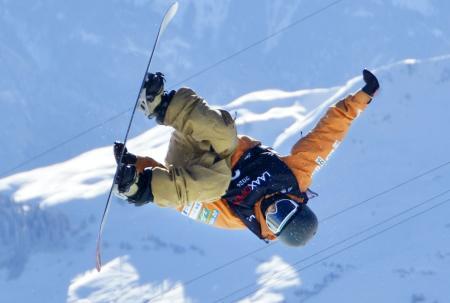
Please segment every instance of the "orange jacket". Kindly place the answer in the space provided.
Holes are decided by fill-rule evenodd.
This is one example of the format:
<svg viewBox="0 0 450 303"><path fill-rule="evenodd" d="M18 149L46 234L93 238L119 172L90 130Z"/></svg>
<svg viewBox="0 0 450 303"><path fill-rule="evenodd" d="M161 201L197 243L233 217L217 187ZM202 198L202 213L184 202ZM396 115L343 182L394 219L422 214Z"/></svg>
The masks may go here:
<svg viewBox="0 0 450 303"><path fill-rule="evenodd" d="M315 172L325 165L331 155L340 144L347 133L352 122L366 107L371 97L360 90L356 95L351 95L331 106L311 132L297 141L292 148L290 155L279 157L291 170L296 178L301 191L306 192L310 185ZM178 209L182 214L207 224L226 229L243 229L247 227L233 212L225 200L220 199L213 202L204 203L200 202L193 202ZM262 143L247 136L239 136L238 145L230 160L233 168L242 155L248 150ZM268 228L260 208L261 200L254 205L254 211L257 219L261 226L261 232L264 239L273 240L277 238ZM148 157L138 157L137 168L140 172L146 167L165 166ZM296 197L291 197L300 203Z"/></svg>
<svg viewBox="0 0 450 303"><path fill-rule="evenodd" d="M372 97L361 91L352 96L351 95L332 106L311 132L301 139L292 147L290 155L280 157L283 162L288 166L296 177L301 191L305 192L309 187L312 181L313 174L325 165L330 156L343 140L352 122L366 107ZM232 211L225 200L221 199L211 203L207 203L195 202L179 209L183 214L217 227L231 229L242 229L247 227L244 224ZM261 143L247 136L239 136L239 143L237 148L232 157L232 166L234 166L242 155L249 149ZM257 219L261 226L261 231L264 238L273 241L276 237L268 228L265 221L265 218L260 209L261 200L255 204L254 209Z"/></svg>

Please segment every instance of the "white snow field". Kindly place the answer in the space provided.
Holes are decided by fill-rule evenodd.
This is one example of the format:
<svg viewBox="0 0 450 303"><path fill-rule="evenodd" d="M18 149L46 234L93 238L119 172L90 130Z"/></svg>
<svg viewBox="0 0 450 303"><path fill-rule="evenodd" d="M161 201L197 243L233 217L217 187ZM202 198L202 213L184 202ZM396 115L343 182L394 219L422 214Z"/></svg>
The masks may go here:
<svg viewBox="0 0 450 303"><path fill-rule="evenodd" d="M103 269L99 274L95 270L94 256L96 235L115 165L111 145L95 149L62 162L11 175L0 180L0 302L301 302L448 302L450 262L450 145L448 133L450 129L450 55L427 59L408 59L375 69L383 89L354 124L348 136L324 168L316 174L312 188L321 195L309 203L321 221L318 234L310 244L300 249L288 248L276 243L268 246L247 231L228 231L217 229L192 221L173 210L147 205L138 208L114 198L104 233ZM236 114L239 133L247 134L275 147L281 153L287 153L294 142L311 128L329 106L362 86L361 76L355 76L337 87L294 91L268 89L245 94L222 107ZM157 126L129 140L129 151L140 154L148 154L163 162L171 129L163 126Z"/></svg>

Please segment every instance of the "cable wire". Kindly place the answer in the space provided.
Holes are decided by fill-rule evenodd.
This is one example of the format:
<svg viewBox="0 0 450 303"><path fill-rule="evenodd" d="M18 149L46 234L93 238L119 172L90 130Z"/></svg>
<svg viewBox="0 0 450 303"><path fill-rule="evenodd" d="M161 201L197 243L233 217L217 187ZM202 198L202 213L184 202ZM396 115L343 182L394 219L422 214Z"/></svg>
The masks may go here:
<svg viewBox="0 0 450 303"><path fill-rule="evenodd" d="M45 150L40 153L33 156L4 171L0 174L0 178L5 177L12 172L41 157L52 152L57 149L75 140L112 121L123 115L131 110L130 108L120 112L113 116L95 125L90 127L79 133L74 135L63 141Z"/></svg>
<svg viewBox="0 0 450 303"><path fill-rule="evenodd" d="M350 210L366 203L376 198L392 191L403 186L412 182L418 179L450 164L450 161L448 161L426 171L407 180L381 192L370 197L358 203L352 205L340 211L322 219L321 222L324 222L341 214Z"/></svg>
<svg viewBox="0 0 450 303"><path fill-rule="evenodd" d="M322 223L330 219L342 214L366 203L376 198L391 192L416 180L450 164L450 162L445 163L437 166L398 184L380 192L360 202L358 202L319 221ZM249 252L234 259L226 263L216 267L185 282L183 282L183 286L188 285L205 277L216 272L233 264L247 257L279 244L279 242L271 242L271 243ZM163 294L178 288L182 285L177 285L170 288L163 293L157 295L151 298L150 298L149 302L163 295Z"/></svg>
<svg viewBox="0 0 450 303"><path fill-rule="evenodd" d="M230 55L221 59L175 84L169 87L169 90L183 83L193 79L211 70L235 57L264 42L277 36L291 28L317 15L346 0L336 0L321 8L299 19L261 39L252 43ZM73 141L114 120L133 109L133 107L131 107L126 110L116 114L97 124L57 144L38 154L31 157L0 173L0 177L4 177L10 173L43 156L59 148L68 143Z"/></svg>
<svg viewBox="0 0 450 303"><path fill-rule="evenodd" d="M292 266L295 266L310 259L334 248L357 237L407 213L429 203L437 198L442 196L450 192L450 188L443 192L417 204L390 217L356 233L327 247L292 264ZM328 259L367 241L412 219L428 212L438 207L450 202L450 198L445 200L430 207L420 212L414 214L392 225L366 237L320 259L301 268L295 270L294 272L299 272L319 264ZM246 289L260 285L262 286L266 286L281 278L282 274L292 267L287 268L282 270L272 277L266 279L259 283L254 282L238 289L213 302L221 302ZM246 293L245 295L234 301L238 301L258 291L257 290Z"/></svg>
<svg viewBox="0 0 450 303"><path fill-rule="evenodd" d="M174 85L175 86L179 85L183 83L197 77L202 74L212 69L250 49L261 44L274 37L286 31L291 28L308 20L318 15L345 0L336 0L301 18L295 21L263 38L254 42L240 50L226 57L203 69L182 81L179 82Z"/></svg>

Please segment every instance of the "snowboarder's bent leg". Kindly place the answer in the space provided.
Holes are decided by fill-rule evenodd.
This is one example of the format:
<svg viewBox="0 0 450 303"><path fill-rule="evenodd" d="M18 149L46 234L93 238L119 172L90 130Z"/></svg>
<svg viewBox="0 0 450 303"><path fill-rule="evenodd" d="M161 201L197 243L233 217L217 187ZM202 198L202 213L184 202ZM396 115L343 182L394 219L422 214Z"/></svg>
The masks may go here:
<svg viewBox="0 0 450 303"><path fill-rule="evenodd" d="M207 142L221 158L226 158L232 154L237 145L237 135L234 122L230 115L227 111L211 109L202 98L196 95L194 91L188 88L180 88L173 97L167 110L162 124L172 126L178 131L183 134L190 137L198 143Z"/></svg>
<svg viewBox="0 0 450 303"><path fill-rule="evenodd" d="M164 118L164 124L175 128L170 143L166 159L166 168L156 168L153 172L152 187L155 203L161 206L178 207L190 202L198 201L203 202L216 201L223 195L228 187L231 176L231 156L236 148L238 139L234 122L229 113L225 111L213 110L199 97L190 89L182 88L173 96Z"/></svg>

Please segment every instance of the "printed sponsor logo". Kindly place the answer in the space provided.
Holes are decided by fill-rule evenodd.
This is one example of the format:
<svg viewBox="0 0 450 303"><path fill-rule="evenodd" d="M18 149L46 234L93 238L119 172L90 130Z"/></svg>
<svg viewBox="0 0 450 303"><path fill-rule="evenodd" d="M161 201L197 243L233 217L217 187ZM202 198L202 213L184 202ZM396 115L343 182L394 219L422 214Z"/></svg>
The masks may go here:
<svg viewBox="0 0 450 303"><path fill-rule="evenodd" d="M326 164L326 160L325 160L321 157L319 156L317 157L315 162L321 167L322 167Z"/></svg>
<svg viewBox="0 0 450 303"><path fill-rule="evenodd" d="M211 211L206 208L203 208L201 212L199 220L202 222L207 223L210 215L211 213Z"/></svg>
<svg viewBox="0 0 450 303"><path fill-rule="evenodd" d="M198 218L203 207L202 208L202 203L198 202L195 202L191 211L189 215L189 217L195 220L198 219Z"/></svg>
<svg viewBox="0 0 450 303"><path fill-rule="evenodd" d="M246 218L246 220L250 222L252 222L255 218L256 220L256 216L254 215L252 215Z"/></svg>
<svg viewBox="0 0 450 303"><path fill-rule="evenodd" d="M213 225L216 221L220 213L218 210L213 210L210 218L209 219L208 224Z"/></svg>
<svg viewBox="0 0 450 303"><path fill-rule="evenodd" d="M241 193L236 196L233 202L234 204L238 204L242 202L251 192L252 191L250 187L248 185L242 189Z"/></svg>
<svg viewBox="0 0 450 303"><path fill-rule="evenodd" d="M314 175L316 173L326 164L326 159L325 161L322 157L318 156L315 161L317 165L314 170L312 174Z"/></svg>
<svg viewBox="0 0 450 303"><path fill-rule="evenodd" d="M233 202L235 204L239 204L243 201L244 201L247 196L254 190L258 188L263 182L266 182L266 178L270 178L271 176L269 172L265 171L262 175L258 177L249 184L243 188L240 194L236 196L236 197Z"/></svg>
<svg viewBox="0 0 450 303"><path fill-rule="evenodd" d="M241 187L246 184L246 183L250 181L250 177L249 176L245 176L244 178L237 183L237 187Z"/></svg>
<svg viewBox="0 0 450 303"><path fill-rule="evenodd" d="M190 203L188 204L183 208L182 215L187 216L188 216L193 206L193 203Z"/></svg>
<svg viewBox="0 0 450 303"><path fill-rule="evenodd" d="M293 189L293 187L290 187L286 189L282 189L280 192L280 193L285 194L291 192Z"/></svg>
<svg viewBox="0 0 450 303"><path fill-rule="evenodd" d="M240 171L239 169L237 170L233 173L233 175L231 179L233 181L240 177L241 172Z"/></svg>
<svg viewBox="0 0 450 303"><path fill-rule="evenodd" d="M261 185L261 183L266 181L266 177L270 178L271 176L269 172L267 171L265 171L261 176L257 177L257 179L251 182L249 185L251 188L251 190L253 190L257 188L257 187Z"/></svg>
<svg viewBox="0 0 450 303"><path fill-rule="evenodd" d="M313 173L313 175L323 167L330 158L335 151L339 146L342 143L338 140L336 140L333 144L330 152L327 156L326 159L321 158L323 157L318 156L315 161L318 165L314 170Z"/></svg>

